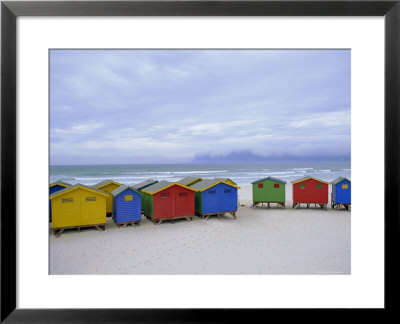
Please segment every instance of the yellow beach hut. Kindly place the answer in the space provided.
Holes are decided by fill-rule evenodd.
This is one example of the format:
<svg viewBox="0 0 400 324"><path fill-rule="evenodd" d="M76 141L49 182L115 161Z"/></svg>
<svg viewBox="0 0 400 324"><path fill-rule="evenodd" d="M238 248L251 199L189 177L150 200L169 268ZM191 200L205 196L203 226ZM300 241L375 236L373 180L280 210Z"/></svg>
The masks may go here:
<svg viewBox="0 0 400 324"><path fill-rule="evenodd" d="M105 230L106 220L106 201L108 194L100 190L80 184L77 184L56 192L50 195L52 210L52 228L57 236L61 234L66 228L77 228L79 232L81 227L88 227L93 226L100 230L99 226L104 226Z"/></svg>
<svg viewBox="0 0 400 324"><path fill-rule="evenodd" d="M111 193L113 191L123 185L119 183L112 180L104 180L92 186L97 189L98 189L107 193L108 195L106 202L106 211L107 215L111 215L113 211L113 199Z"/></svg>

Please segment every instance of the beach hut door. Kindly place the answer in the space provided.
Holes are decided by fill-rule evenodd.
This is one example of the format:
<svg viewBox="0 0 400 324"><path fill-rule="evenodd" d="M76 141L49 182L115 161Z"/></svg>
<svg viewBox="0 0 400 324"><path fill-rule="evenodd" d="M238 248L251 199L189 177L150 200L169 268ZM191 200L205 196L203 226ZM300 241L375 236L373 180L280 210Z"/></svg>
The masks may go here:
<svg viewBox="0 0 400 324"><path fill-rule="evenodd" d="M85 195L81 195L80 200L80 207L81 221L82 225L91 224L96 224L104 223L104 220L102 220L102 216L104 216L99 210L98 197L89 194L89 195L83 194Z"/></svg>

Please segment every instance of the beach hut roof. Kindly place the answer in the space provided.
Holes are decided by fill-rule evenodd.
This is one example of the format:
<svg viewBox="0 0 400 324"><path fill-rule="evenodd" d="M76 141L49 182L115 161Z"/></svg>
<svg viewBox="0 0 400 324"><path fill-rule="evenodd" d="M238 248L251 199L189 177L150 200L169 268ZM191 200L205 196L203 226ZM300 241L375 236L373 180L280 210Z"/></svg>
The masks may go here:
<svg viewBox="0 0 400 324"><path fill-rule="evenodd" d="M312 179L319 182L327 184L330 184L327 182L322 180L309 176L305 176L301 178L293 181L291 183L293 184L305 181L305 180Z"/></svg>
<svg viewBox="0 0 400 324"><path fill-rule="evenodd" d="M194 182L198 180L203 180L203 178L199 177L194 177L190 176L186 177L176 182L184 185L188 185L188 186Z"/></svg>
<svg viewBox="0 0 400 324"><path fill-rule="evenodd" d="M92 187L96 188L100 188L105 186L111 183L113 183L119 186L121 185L121 184L115 181L109 179L105 179L107 180L104 180L96 184L92 185Z"/></svg>
<svg viewBox="0 0 400 324"><path fill-rule="evenodd" d="M197 191L196 190L192 188L181 184L176 182L169 182L164 180L154 184L144 189L143 192L148 194L153 195L174 185L177 185L184 188L189 189L193 191Z"/></svg>
<svg viewBox="0 0 400 324"><path fill-rule="evenodd" d="M71 185L71 184L61 181L56 181L52 183L49 186L50 188L56 185L58 185L66 187L70 187Z"/></svg>
<svg viewBox="0 0 400 324"><path fill-rule="evenodd" d="M264 181L268 179L270 179L270 180L284 184L288 183L287 182L283 180L269 176L269 177L264 178L260 179L257 180L252 182L252 184L253 184Z"/></svg>
<svg viewBox="0 0 400 324"><path fill-rule="evenodd" d="M112 191L111 190L111 195L115 197L122 193L123 192L128 189L132 189L130 190L136 191L135 189L124 184L119 187Z"/></svg>
<svg viewBox="0 0 400 324"><path fill-rule="evenodd" d="M107 197L108 195L107 193L101 190L91 187L78 183L74 185L61 190L57 191L52 194L51 194L49 198L52 199L61 195L68 192L73 191L80 188L88 191L97 193Z"/></svg>
<svg viewBox="0 0 400 324"><path fill-rule="evenodd" d="M153 184L159 182L156 180L148 179L144 181L139 183L132 186L133 189L137 189L139 190Z"/></svg>
<svg viewBox="0 0 400 324"><path fill-rule="evenodd" d="M223 183L230 186L240 189L238 186L227 182L223 179L213 178L215 179L205 179L199 182L198 182L191 186L194 189L201 192L220 183Z"/></svg>
<svg viewBox="0 0 400 324"><path fill-rule="evenodd" d="M213 178L216 180L228 181L229 183L229 181L236 185L236 181L235 183L232 179L228 178Z"/></svg>
<svg viewBox="0 0 400 324"><path fill-rule="evenodd" d="M128 189L130 189L136 192L138 191L135 188L128 186L124 184L122 185L111 192L111 195L115 197L119 195Z"/></svg>
<svg viewBox="0 0 400 324"><path fill-rule="evenodd" d="M330 183L335 185L345 180L349 181L350 183L351 181L352 180L343 177L339 177L337 178Z"/></svg>

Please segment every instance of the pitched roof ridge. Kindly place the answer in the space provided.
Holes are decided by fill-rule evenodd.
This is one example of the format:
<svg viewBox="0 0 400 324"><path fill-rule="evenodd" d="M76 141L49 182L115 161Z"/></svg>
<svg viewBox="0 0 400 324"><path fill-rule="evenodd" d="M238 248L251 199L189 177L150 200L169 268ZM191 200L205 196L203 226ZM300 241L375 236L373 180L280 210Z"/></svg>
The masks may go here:
<svg viewBox="0 0 400 324"><path fill-rule="evenodd" d="M49 188L50 187L57 184L58 183L63 184L67 186L71 186L73 185L66 182L60 180L56 180L58 181L55 181L49 184Z"/></svg>
<svg viewBox="0 0 400 324"><path fill-rule="evenodd" d="M99 189L86 185L79 183L77 183L71 186L55 192L50 195L49 197L50 199L55 196L57 196L69 191L72 191L79 187L89 190L96 191L101 194L106 195L107 195L107 193Z"/></svg>
<svg viewBox="0 0 400 324"><path fill-rule="evenodd" d="M308 179L312 179L317 181L320 182L327 184L329 184L329 182L322 180L318 178L313 177L308 175L305 175L305 176L296 180L294 180L291 182L292 184L296 183L301 182Z"/></svg>
<svg viewBox="0 0 400 324"><path fill-rule="evenodd" d="M120 185L122 184L111 179L106 179L104 180L103 180L91 186L95 188L108 184L109 183L115 183Z"/></svg>
<svg viewBox="0 0 400 324"><path fill-rule="evenodd" d="M269 179L270 179L274 181L279 182L283 184L287 184L287 182L278 178L272 177L273 176L270 176L256 180L250 183L253 184Z"/></svg>

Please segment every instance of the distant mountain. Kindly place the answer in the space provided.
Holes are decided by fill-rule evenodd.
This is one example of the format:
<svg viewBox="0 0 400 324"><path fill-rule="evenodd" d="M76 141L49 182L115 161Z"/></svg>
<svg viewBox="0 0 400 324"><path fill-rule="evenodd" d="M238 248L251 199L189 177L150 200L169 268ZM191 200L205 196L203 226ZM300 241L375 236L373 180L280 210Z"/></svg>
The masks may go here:
<svg viewBox="0 0 400 324"><path fill-rule="evenodd" d="M350 161L350 156L295 156L291 155L277 156L263 156L255 154L249 151L239 151L235 152L231 152L227 154L223 155L216 155L208 154L198 155L193 158L192 163L257 163L280 162L327 162Z"/></svg>

